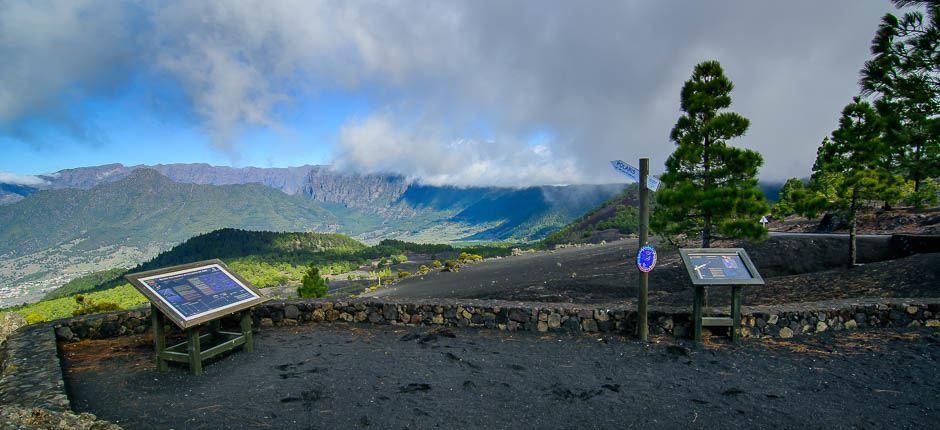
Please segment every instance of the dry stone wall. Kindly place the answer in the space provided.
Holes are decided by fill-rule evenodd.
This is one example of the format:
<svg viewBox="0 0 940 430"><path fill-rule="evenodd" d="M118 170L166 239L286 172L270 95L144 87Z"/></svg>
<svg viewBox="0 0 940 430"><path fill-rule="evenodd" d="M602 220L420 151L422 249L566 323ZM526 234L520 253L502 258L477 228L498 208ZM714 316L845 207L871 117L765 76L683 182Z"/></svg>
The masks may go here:
<svg viewBox="0 0 940 430"><path fill-rule="evenodd" d="M382 301L372 299L340 300L315 299L269 302L255 307L252 311L255 327L292 326L300 324L344 322L348 323L463 327L511 331L633 334L636 326L636 309L631 306L595 307L581 305L468 300ZM765 337L786 338L830 331L851 330L869 327L940 326L940 299L859 299L770 306L744 307L742 311L742 337ZM150 309L141 309L65 319L52 323L58 341L75 341L83 339L97 339L144 332L150 328ZM689 336L691 330L691 317L689 308L662 308L652 307L649 316L651 334L657 335ZM720 314L719 310L712 310L711 314Z"/></svg>

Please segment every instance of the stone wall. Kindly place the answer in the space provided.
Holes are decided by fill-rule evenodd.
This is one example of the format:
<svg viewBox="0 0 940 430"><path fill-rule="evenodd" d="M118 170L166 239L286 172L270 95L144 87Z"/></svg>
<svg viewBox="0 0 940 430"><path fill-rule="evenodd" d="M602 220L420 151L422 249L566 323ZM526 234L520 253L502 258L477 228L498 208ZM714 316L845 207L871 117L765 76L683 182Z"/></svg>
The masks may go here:
<svg viewBox="0 0 940 430"><path fill-rule="evenodd" d="M343 300L317 299L268 302L252 309L255 327L292 326L300 324L341 322L371 324L465 327L512 331L633 334L636 326L636 309L631 306L593 307L584 305L462 300L394 301L370 299ZM786 338L823 332L876 327L940 326L940 298L919 299L864 299L818 302L771 306L755 306L742 308L742 337L769 337ZM77 317L52 322L58 341L105 338L148 331L150 322L150 309L143 309ZM651 334L662 335L688 336L691 331L690 309L651 307L649 317ZM234 316L228 319L235 326Z"/></svg>

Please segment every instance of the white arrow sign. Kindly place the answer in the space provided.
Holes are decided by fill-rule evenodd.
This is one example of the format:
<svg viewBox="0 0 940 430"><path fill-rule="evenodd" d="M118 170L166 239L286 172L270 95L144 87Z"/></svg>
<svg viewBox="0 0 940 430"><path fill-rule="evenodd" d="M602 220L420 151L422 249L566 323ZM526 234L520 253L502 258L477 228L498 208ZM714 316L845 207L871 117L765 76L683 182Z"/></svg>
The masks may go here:
<svg viewBox="0 0 940 430"><path fill-rule="evenodd" d="M610 162L614 169L623 174L635 182L639 182L640 178L640 173L638 169L628 164L621 160L614 160ZM660 180L652 175L648 175L647 180L647 188L653 191L657 191L660 184Z"/></svg>

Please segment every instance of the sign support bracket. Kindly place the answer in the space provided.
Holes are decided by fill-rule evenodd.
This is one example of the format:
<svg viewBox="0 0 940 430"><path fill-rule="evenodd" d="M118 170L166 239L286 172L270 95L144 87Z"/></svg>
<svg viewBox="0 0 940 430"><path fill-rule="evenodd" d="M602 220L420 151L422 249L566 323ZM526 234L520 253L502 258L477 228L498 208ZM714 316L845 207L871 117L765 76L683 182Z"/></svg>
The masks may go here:
<svg viewBox="0 0 940 430"><path fill-rule="evenodd" d="M151 305L151 317L153 334L156 353L156 362L157 370L161 372L168 371L168 361L187 363L192 374L200 376L203 372L203 361L221 353L235 349L240 346L244 351L249 353L253 351L253 338L251 329L252 323L250 310L246 309L240 312L239 332L222 331L218 320L208 323L209 332L201 334L201 324L184 329L188 340L169 347L166 346L166 318L156 306Z"/></svg>

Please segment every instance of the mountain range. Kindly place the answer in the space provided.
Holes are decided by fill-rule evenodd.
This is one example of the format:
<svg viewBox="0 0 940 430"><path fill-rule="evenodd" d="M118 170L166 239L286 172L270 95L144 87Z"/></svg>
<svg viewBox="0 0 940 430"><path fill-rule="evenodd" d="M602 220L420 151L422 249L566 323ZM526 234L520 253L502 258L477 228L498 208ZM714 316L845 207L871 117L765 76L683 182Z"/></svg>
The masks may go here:
<svg viewBox="0 0 940 430"><path fill-rule="evenodd" d="M438 243L539 239L624 189L622 184L529 187L525 188L433 186L410 180L400 175L364 175L339 173L326 166L305 166L286 168L222 167L199 164L172 164L149 166L109 165L64 170L38 176L40 185L0 184L0 304L8 304L37 296L81 274L116 267L131 267L193 236L226 227L254 230L339 232L371 244L386 238Z"/></svg>

